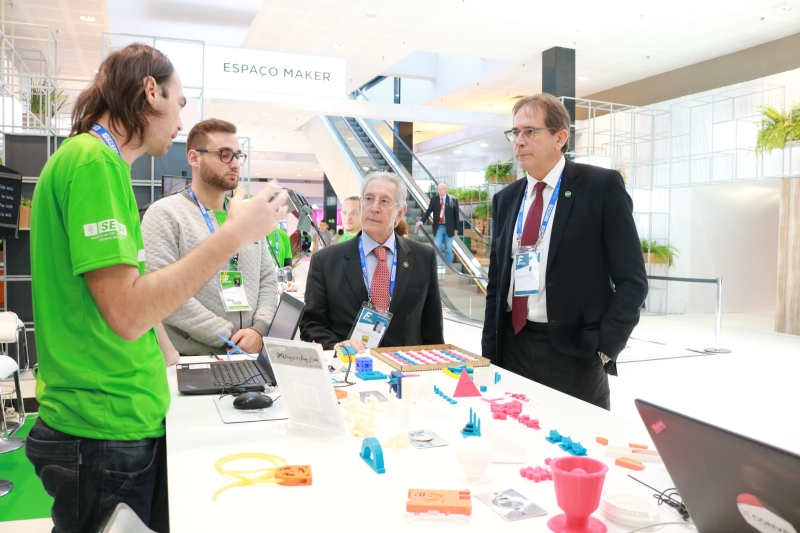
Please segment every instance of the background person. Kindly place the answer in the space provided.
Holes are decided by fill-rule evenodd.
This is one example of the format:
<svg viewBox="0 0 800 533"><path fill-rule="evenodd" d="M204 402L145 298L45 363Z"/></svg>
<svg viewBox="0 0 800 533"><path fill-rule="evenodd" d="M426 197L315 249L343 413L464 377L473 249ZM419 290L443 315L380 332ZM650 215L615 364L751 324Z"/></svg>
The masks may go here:
<svg viewBox="0 0 800 533"><path fill-rule="evenodd" d="M323 220L319 222L318 226L319 228L319 233L313 230L313 243L311 248L312 252L316 252L320 251L323 247L320 243L320 235L326 247L329 246L331 242L332 233L329 229L329 223Z"/></svg>
<svg viewBox="0 0 800 533"><path fill-rule="evenodd" d="M142 222L148 273L157 272L189 254L212 235L209 225L216 231L225 223L227 216L226 193L238 187L242 163L246 160L236 136L236 125L216 118L198 122L189 133L186 144L187 158L192 174L192 185L190 190L158 200L146 212ZM225 354L228 348L218 334L230 340L246 353L256 353L261 349L263 336L267 335L270 323L277 307L278 289L276 266L266 240L262 238L248 244L222 270L240 271L250 311L227 312L220 295L220 281L215 275L198 292L163 321L166 332L178 352L185 355ZM207 220L199 204L207 210ZM238 286L238 278L233 281Z"/></svg>
<svg viewBox="0 0 800 533"><path fill-rule="evenodd" d="M300 326L301 340L321 343L324 349L331 349L335 344L352 345L361 353L365 346L359 341L349 341L348 337L363 304L371 300L378 309L388 308L394 316L385 331L381 346L400 346L443 343L442 308L437 277L436 257L431 247L395 236L394 229L405 213L407 189L401 178L390 172L376 172L369 175L362 181L361 214L362 231L360 237L320 251L312 257L306 285L305 297L307 305ZM396 249L397 269L394 293L391 294L390 274ZM366 277L363 272L359 244L363 249Z"/></svg>
<svg viewBox="0 0 800 533"><path fill-rule="evenodd" d="M632 214L632 203L618 171L566 161L564 154L568 148L570 117L561 101L547 93L518 100L513 109L513 129L505 133L514 143L515 156L520 166L527 171L528 178L512 183L493 197L494 237L492 241L482 344L483 355L499 366L552 388L606 409L611 408L607 373L616 375L615 361L639 319L639 310L647 294L647 280L638 237ZM541 264L537 295L515 297L515 256L521 247L535 245L546 220L546 228L541 240ZM522 208L524 217L523 227L518 228L517 219ZM552 199L553 207L549 221L544 216Z"/></svg>
<svg viewBox="0 0 800 533"><path fill-rule="evenodd" d="M182 127L180 112L186 102L178 74L164 53L139 43L108 54L94 79L73 104L71 133L44 166L34 194L31 236L31 260L34 318L39 371L36 389L40 416L26 438L25 452L48 494L54 498L51 514L55 533L95 532L120 501L129 505L149 528L161 533L169 530L164 420L170 401L165 365L177 362L177 354L159 323L194 295L239 249L269 233L286 214L286 195L272 184L246 203L242 189L231 200L226 225L186 257L155 273L145 275L146 259L138 211L131 181L131 164L143 154L162 157Z"/></svg>
<svg viewBox="0 0 800 533"><path fill-rule="evenodd" d="M459 219L459 213L458 200L454 196L447 194L447 187L443 182L437 185L437 195L431 198L428 208L423 214L420 220L416 224L418 227L423 225L424 221L431 215L433 215L433 223L432 227L434 235L434 240L436 248L441 251L443 241L445 245L444 255L447 263L452 263L452 244L455 233L457 230Z"/></svg>
<svg viewBox="0 0 800 533"><path fill-rule="evenodd" d="M359 196L351 196L342 201L341 215L344 232L343 237L339 239L338 243L346 242L356 237L361 230L360 209Z"/></svg>

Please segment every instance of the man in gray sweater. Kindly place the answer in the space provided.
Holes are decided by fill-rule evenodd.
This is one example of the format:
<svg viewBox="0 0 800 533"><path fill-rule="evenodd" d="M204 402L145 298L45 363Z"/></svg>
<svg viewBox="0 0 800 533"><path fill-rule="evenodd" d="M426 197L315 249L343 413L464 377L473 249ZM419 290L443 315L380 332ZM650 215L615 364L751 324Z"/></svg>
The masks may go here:
<svg viewBox="0 0 800 533"><path fill-rule="evenodd" d="M241 153L234 124L217 119L209 119L194 125L187 138L187 158L192 170L192 185L190 189L155 202L148 209L142 222L147 274L172 264L190 253L224 223L227 215L226 192L234 190L238 185L240 170L247 156ZM225 265L220 265L220 272L240 272L248 311L228 311L222 299L220 276L215 276L196 295L163 321L164 328L177 351L182 355L224 354L228 347L217 334L229 339L246 353L256 353L262 348L262 337L266 335L277 306L278 294L276 267L264 238L244 248Z"/></svg>

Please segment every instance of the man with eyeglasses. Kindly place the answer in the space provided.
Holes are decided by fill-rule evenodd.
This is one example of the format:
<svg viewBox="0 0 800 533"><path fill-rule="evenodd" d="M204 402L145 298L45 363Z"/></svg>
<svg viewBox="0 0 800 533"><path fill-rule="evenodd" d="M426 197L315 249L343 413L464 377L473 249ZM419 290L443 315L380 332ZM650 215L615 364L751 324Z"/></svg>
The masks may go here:
<svg viewBox="0 0 800 533"><path fill-rule="evenodd" d="M190 253L221 227L227 220L227 193L238 186L241 168L247 158L240 148L235 125L219 119L211 119L196 123L187 137L187 158L192 171L192 186L182 193L161 199L150 206L142 222L148 273L155 272L170 265ZM227 346L218 335L222 335L247 353L258 353L277 307L278 285L274 253L265 237L247 245L219 269L229 273L235 290L243 287L244 306L228 306L220 295L222 284L220 276L215 276L196 294L163 321L166 332L178 352L185 355L225 354Z"/></svg>
<svg viewBox="0 0 800 533"><path fill-rule="evenodd" d="M352 196L344 199L342 202L341 216L344 233L337 242L342 243L346 242L356 237L361 230L360 213L360 198L357 196Z"/></svg>
<svg viewBox="0 0 800 533"><path fill-rule="evenodd" d="M577 163L563 157L569 147L570 115L560 100L546 93L520 99L513 109L513 128L506 132L520 167L527 171L527 178L511 184L493 197L494 236L492 241L482 346L483 355L499 366L574 397L610 410L610 394L607 374L616 375L616 360L639 319L639 310L647 294L647 280L632 212L633 205L618 171Z"/></svg>
<svg viewBox="0 0 800 533"><path fill-rule="evenodd" d="M361 234L351 240L322 250L312 256L305 292L306 309L300 324L301 340L315 341L327 349L340 345L351 345L360 353L366 349L361 337L351 340L351 332L363 309L368 308L381 315L393 314L387 328L375 333L382 335L380 346L391 347L443 343L442 307L438 285L436 255L431 247L395 236L394 229L406 212L407 187L400 177L390 172L376 172L367 176L361 183L360 212Z"/></svg>

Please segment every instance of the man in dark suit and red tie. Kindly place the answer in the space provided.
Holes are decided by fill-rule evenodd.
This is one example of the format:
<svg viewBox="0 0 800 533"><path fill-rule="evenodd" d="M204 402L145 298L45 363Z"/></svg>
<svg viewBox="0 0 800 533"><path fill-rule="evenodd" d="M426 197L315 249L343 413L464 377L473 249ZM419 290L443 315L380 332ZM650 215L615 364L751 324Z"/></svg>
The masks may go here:
<svg viewBox="0 0 800 533"><path fill-rule="evenodd" d="M574 397L610 410L610 395L607 374L616 375L616 360L639 319L639 311L647 293L647 279L632 211L633 205L618 171L568 161L564 155L568 148L570 121L569 113L559 99L545 93L520 99L513 108L514 127L505 133L513 145L519 166L527 171L527 178L511 184L493 197L494 235L491 248L485 320L482 341L483 355L499 366Z"/></svg>
<svg viewBox="0 0 800 533"><path fill-rule="evenodd" d="M416 225L421 227L424 221L431 215L433 215L433 223L432 227L434 235L434 240L436 248L440 251L443 241L445 245L444 257L448 263L452 263L452 244L459 220L459 212L458 201L454 196L447 194L447 188L445 184L441 183L437 186L437 195L430 199L429 206Z"/></svg>

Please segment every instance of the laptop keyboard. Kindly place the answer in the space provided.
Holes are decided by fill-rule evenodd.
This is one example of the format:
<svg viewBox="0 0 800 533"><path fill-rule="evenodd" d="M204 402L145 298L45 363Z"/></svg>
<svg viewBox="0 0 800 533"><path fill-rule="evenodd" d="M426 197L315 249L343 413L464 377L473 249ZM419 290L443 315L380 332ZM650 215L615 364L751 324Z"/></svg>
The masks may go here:
<svg viewBox="0 0 800 533"><path fill-rule="evenodd" d="M225 362L217 363L211 365L211 371L213 382L215 387L229 387L241 385L246 381L245 386L257 386L266 383L265 379L261 376L257 366L253 361L242 361L229 363Z"/></svg>

